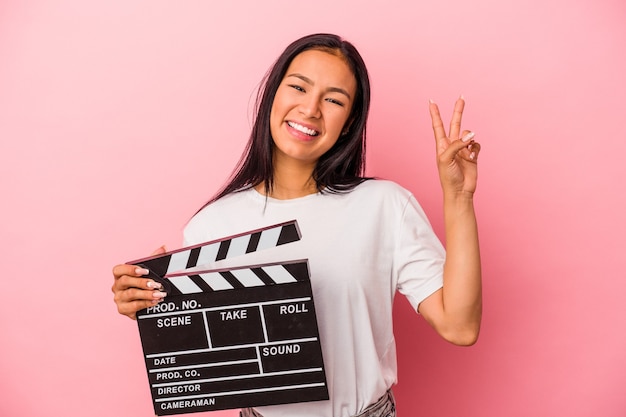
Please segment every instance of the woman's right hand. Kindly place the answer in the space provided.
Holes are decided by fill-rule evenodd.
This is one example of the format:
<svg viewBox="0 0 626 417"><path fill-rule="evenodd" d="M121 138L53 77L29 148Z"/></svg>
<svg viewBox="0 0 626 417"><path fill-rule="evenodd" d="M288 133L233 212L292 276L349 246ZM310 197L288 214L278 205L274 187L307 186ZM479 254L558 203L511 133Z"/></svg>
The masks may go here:
<svg viewBox="0 0 626 417"><path fill-rule="evenodd" d="M113 268L114 282L112 288L114 295L114 299L119 313L136 320L136 312L155 305L162 301L167 294L161 291L162 287L160 283L148 278L141 277L148 274L147 270L133 265L125 264L117 265ZM165 248L161 247L152 254L155 255L165 253Z"/></svg>

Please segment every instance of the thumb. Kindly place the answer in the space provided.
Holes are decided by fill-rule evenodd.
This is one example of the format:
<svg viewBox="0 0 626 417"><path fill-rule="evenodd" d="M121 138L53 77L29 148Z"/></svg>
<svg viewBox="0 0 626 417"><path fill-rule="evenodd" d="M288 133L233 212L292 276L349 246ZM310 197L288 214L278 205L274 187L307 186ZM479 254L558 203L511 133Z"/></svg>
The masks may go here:
<svg viewBox="0 0 626 417"><path fill-rule="evenodd" d="M156 255L160 255L166 253L167 250L165 245L162 245L162 246L155 250L151 255L152 256Z"/></svg>
<svg viewBox="0 0 626 417"><path fill-rule="evenodd" d="M467 140L456 140L449 144L447 148L440 156L440 162L446 162L453 161L457 155L458 155L464 159L472 159L470 156L472 148L480 146L475 142L473 140L473 135L466 135Z"/></svg>

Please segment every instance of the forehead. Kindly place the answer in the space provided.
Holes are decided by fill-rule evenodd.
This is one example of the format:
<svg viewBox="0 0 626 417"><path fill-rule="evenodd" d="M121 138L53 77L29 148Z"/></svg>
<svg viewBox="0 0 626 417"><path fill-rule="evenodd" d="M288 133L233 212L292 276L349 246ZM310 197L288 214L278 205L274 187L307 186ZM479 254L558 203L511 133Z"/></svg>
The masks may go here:
<svg viewBox="0 0 626 417"><path fill-rule="evenodd" d="M357 83L354 75L345 58L338 53L337 54L325 51L312 49L305 51L299 54L293 59L286 72L285 77L295 74L303 75L310 79L315 83L329 87L337 87L346 89L353 93L355 92Z"/></svg>

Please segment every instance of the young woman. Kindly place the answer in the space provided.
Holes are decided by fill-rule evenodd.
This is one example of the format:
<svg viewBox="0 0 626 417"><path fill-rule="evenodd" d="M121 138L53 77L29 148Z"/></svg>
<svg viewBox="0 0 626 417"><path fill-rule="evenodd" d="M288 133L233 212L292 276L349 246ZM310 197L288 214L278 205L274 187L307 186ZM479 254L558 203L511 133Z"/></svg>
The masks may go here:
<svg viewBox="0 0 626 417"><path fill-rule="evenodd" d="M429 103L435 139L439 174L443 191L447 252L432 231L426 216L411 193L391 181L363 178L367 119L370 99L369 79L365 65L356 48L336 35L320 34L303 37L288 46L267 75L259 95L258 112L248 145L230 182L190 220L184 231L185 245L191 245L297 218L303 240L258 254L260 262L308 258L330 400L244 409L243 416L395 416L395 409L390 389L396 380L396 356L392 325L393 294L398 290L442 337L457 345L472 345L478 337L482 310L480 258L473 199L477 178L477 159L480 148L472 132L460 129L464 100L457 99L449 131L445 131L436 103ZM130 265L118 265L113 269L115 301L121 314L134 318L137 311L162 301L166 294L160 291L160 284L141 277L146 271Z"/></svg>

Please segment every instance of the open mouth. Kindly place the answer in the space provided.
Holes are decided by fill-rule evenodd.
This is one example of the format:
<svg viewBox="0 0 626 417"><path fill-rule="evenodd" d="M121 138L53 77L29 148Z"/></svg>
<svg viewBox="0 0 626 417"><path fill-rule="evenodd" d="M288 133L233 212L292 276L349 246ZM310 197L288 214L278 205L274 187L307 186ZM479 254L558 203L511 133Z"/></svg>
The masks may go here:
<svg viewBox="0 0 626 417"><path fill-rule="evenodd" d="M300 132L313 137L319 135L319 134L320 133L315 130L306 127L294 122L288 120L287 124L292 128Z"/></svg>

